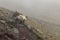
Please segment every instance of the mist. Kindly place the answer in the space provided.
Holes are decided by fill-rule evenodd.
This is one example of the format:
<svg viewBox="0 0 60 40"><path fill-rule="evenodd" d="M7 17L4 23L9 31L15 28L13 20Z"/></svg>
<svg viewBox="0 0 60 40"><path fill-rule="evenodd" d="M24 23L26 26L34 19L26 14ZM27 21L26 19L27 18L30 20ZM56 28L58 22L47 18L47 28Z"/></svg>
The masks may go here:
<svg viewBox="0 0 60 40"><path fill-rule="evenodd" d="M44 21L53 23L58 24L60 24L60 0L0 0L0 6L6 8L10 9L10 10L22 12L23 14L37 19L39 20L43 20Z"/></svg>

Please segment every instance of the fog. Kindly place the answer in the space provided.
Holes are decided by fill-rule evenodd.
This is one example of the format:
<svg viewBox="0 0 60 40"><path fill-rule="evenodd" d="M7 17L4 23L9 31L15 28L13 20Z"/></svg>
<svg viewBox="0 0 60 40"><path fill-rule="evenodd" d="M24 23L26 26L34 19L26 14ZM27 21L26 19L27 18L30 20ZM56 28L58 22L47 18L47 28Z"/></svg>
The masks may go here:
<svg viewBox="0 0 60 40"><path fill-rule="evenodd" d="M36 18L36 19L45 21L57 24L60 24L60 0L0 0L0 6L3 7L7 8L11 10L16 11L16 10L23 13L25 15Z"/></svg>

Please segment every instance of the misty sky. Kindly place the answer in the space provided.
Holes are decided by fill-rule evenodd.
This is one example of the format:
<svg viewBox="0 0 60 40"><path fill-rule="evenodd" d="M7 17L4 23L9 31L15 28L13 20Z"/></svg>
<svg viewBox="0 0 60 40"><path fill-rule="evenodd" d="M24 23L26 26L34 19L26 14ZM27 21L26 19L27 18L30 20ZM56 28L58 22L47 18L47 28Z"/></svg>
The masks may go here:
<svg viewBox="0 0 60 40"><path fill-rule="evenodd" d="M17 9L19 12L23 12L22 13L31 17L35 17L35 18L39 19L50 22L60 24L60 0L0 0L0 6L3 7L8 8L8 9L16 11Z"/></svg>

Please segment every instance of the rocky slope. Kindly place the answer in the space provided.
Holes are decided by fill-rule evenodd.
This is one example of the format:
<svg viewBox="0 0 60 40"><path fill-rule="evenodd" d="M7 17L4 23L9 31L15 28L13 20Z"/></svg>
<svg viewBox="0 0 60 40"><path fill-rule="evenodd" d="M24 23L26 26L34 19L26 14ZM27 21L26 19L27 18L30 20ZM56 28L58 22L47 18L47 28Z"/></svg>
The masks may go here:
<svg viewBox="0 0 60 40"><path fill-rule="evenodd" d="M13 20L12 15L16 12L9 11L8 9L0 8L0 40L44 40L42 38L37 35L31 30L29 29L27 25L24 24L26 23L19 23L21 24L17 23L15 22L17 21Z"/></svg>

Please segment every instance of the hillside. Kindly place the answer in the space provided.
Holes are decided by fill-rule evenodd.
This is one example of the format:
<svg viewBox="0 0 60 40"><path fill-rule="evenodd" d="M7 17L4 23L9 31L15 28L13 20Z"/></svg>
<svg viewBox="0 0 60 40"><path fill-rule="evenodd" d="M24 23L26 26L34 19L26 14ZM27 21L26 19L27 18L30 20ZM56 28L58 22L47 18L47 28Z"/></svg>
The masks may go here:
<svg viewBox="0 0 60 40"><path fill-rule="evenodd" d="M46 36L46 40L60 40L60 25L58 24L51 23L46 21L34 19L32 18L30 19L35 20L36 23L38 23L41 25L40 28L37 29L42 30L42 33L43 31L45 38ZM37 27L39 27L38 24L37 25ZM38 22L36 22L36 21L37 21Z"/></svg>
<svg viewBox="0 0 60 40"><path fill-rule="evenodd" d="M60 25L55 24L47 22L42 20L38 20L34 18L28 17L28 20L25 21L25 23L21 23L21 24L14 22L16 21L12 18L14 18L13 15L14 14L19 12L14 12L10 10L3 8L0 7L0 40L60 40Z"/></svg>
<svg viewBox="0 0 60 40"><path fill-rule="evenodd" d="M27 22L26 23L21 23L20 25L19 23L16 23L16 21L12 17L14 17L12 16L15 12L13 12L9 10L4 8L0 8L0 40L43 40L43 37L42 34L40 34L41 35L41 37L37 35L36 32L34 32L36 29L30 29L28 28L28 25L26 25ZM33 30L34 30L34 31Z"/></svg>

